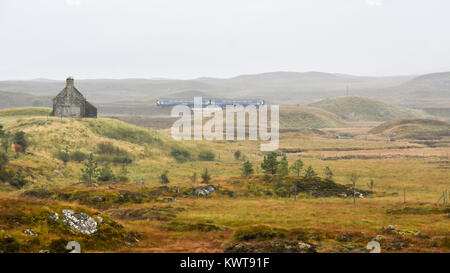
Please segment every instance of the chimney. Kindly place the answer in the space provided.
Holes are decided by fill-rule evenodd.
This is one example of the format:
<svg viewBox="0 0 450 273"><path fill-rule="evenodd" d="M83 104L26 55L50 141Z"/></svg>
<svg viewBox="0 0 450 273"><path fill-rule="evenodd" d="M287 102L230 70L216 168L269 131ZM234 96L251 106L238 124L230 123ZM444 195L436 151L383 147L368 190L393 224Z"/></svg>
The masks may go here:
<svg viewBox="0 0 450 273"><path fill-rule="evenodd" d="M66 87L73 87L74 85L74 79L72 77L68 77L66 80Z"/></svg>

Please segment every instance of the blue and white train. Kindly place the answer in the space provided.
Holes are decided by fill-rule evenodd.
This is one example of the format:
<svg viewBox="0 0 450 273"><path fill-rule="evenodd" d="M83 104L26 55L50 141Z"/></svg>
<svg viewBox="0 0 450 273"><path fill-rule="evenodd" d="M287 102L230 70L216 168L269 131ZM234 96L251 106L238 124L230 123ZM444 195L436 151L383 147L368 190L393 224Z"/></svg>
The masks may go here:
<svg viewBox="0 0 450 273"><path fill-rule="evenodd" d="M246 106L250 105L259 106L265 104L264 100L260 99L220 99L212 98L210 99L206 98L202 98L203 106L212 105L216 105L222 107L229 105L239 105ZM156 100L156 106L167 106L186 105L191 107L194 106L194 98L160 98Z"/></svg>

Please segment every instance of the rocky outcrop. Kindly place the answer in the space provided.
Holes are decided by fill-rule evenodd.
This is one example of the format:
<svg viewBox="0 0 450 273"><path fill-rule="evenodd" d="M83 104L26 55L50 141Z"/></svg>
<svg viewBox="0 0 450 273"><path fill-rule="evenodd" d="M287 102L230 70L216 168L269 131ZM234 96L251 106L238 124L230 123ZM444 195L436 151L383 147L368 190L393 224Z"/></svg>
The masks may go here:
<svg viewBox="0 0 450 273"><path fill-rule="evenodd" d="M225 253L314 253L317 251L313 245L301 242L296 241L280 240L275 240L273 241L268 241L260 243L255 244L241 243L237 243L230 246L225 249Z"/></svg>
<svg viewBox="0 0 450 273"><path fill-rule="evenodd" d="M197 187L192 190L194 191L192 191L195 196L208 196L212 193L216 191L216 188L214 186L210 185L203 187Z"/></svg>
<svg viewBox="0 0 450 273"><path fill-rule="evenodd" d="M97 232L98 226L97 222L91 217L85 213L81 212L77 212L73 210L65 209L61 211L63 215L62 220L63 223L68 225L73 231L82 233L83 234L89 235L94 233Z"/></svg>

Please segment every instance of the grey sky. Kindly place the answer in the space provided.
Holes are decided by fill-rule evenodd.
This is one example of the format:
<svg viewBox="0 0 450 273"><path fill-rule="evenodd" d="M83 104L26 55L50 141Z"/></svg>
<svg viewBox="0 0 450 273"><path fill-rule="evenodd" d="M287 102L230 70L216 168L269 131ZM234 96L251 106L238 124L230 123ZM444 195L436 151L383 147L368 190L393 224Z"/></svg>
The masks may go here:
<svg viewBox="0 0 450 273"><path fill-rule="evenodd" d="M369 75L384 75L415 74L450 70L450 1L445 0L228 0L0 0L0 80L43 78L60 79L70 75L80 78L113 78L144 77L192 78L203 76L227 77L242 74L276 71L317 71Z"/></svg>

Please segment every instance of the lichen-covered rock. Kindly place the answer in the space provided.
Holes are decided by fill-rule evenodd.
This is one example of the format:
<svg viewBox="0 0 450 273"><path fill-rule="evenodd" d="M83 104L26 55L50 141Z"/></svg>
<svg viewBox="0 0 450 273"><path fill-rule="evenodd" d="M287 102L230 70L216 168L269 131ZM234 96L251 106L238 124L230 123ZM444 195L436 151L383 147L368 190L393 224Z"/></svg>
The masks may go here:
<svg viewBox="0 0 450 273"><path fill-rule="evenodd" d="M102 223L103 221L103 217L99 215L98 215L93 216L97 219L98 223Z"/></svg>
<svg viewBox="0 0 450 273"><path fill-rule="evenodd" d="M314 253L317 251L313 245L301 242L296 241L278 240L273 240L275 241L270 241L253 244L243 243L237 243L230 246L225 249L225 253Z"/></svg>
<svg viewBox="0 0 450 273"><path fill-rule="evenodd" d="M49 215L49 217L51 220L58 221L59 219L59 214L57 213L53 213Z"/></svg>
<svg viewBox="0 0 450 273"><path fill-rule="evenodd" d="M89 235L94 233L97 232L97 228L98 224L97 223L93 218L86 214L82 212L76 212L72 210L67 209L63 209L65 210L62 210L63 217L62 218L62 222L68 225L73 231L82 233L83 234Z"/></svg>
<svg viewBox="0 0 450 273"><path fill-rule="evenodd" d="M32 230L30 229L26 229L22 232L25 234L29 236L38 236L38 234Z"/></svg>
<svg viewBox="0 0 450 273"><path fill-rule="evenodd" d="M392 231L396 229L395 226L391 225L389 225L385 228L387 229L385 230Z"/></svg>
<svg viewBox="0 0 450 273"><path fill-rule="evenodd" d="M214 186L210 185L203 187L198 187L193 189L193 191L192 191L195 196L208 196L212 193L215 192L216 188Z"/></svg>

